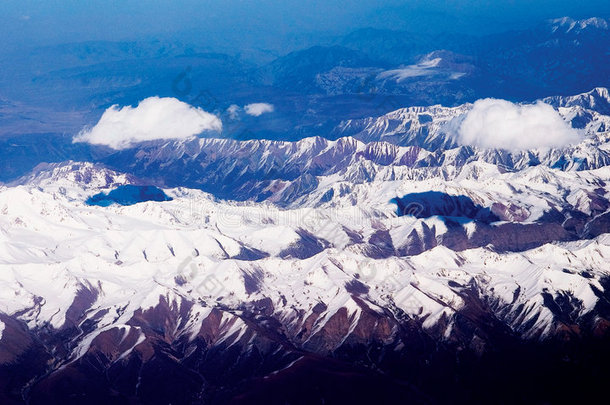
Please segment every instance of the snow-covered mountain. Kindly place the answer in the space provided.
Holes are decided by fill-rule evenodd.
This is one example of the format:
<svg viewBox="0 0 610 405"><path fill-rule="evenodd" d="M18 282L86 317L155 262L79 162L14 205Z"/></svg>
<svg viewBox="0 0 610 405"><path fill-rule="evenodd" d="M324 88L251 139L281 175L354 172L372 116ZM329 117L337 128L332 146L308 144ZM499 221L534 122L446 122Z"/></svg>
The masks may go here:
<svg viewBox="0 0 610 405"><path fill-rule="evenodd" d="M419 218L395 215L391 207L373 204L354 207L281 209L272 205L221 201L203 192L181 188L165 190L175 199L166 203L145 202L131 206L90 207L80 197L89 192L90 180L56 167L47 176L39 175L28 184L0 190L2 266L2 363L23 372L22 396L30 401L59 400L68 390L63 383L80 380L99 381L100 387L82 387L84 393L99 392L106 401L135 397L161 404L164 397L148 398L161 379L176 389L181 386L180 401L203 399L222 402L223 395L233 395L236 381L291 374L291 368L309 367L319 356L334 358L354 373L394 372L385 359L393 352L408 365L413 345L424 345L420 357L458 349L480 356L495 346L523 341L572 340L607 334L608 264L610 257L610 240L605 234L589 240L545 244L518 252L500 252L491 245L455 251L436 243L453 225L444 217ZM87 164L69 164L70 169L119 182L127 179ZM529 171L520 180L533 189L541 173ZM468 235L477 234L478 221L462 224ZM161 366L176 369L177 376L159 375L156 369ZM523 187L514 174L504 174L513 187ZM593 176L606 174L581 172L585 182L594 183ZM577 185L570 200L587 196ZM521 233L526 239L541 234L537 229ZM413 255L406 251L423 245L426 251ZM140 380L135 391L124 384ZM433 350L434 342L441 342L447 347ZM407 249L401 258L393 249Z"/></svg>
<svg viewBox="0 0 610 405"><path fill-rule="evenodd" d="M610 156L606 146L610 127L610 119L605 110L609 100L607 90L601 88L573 97L556 97L543 100L555 106L566 121L583 133L583 140L578 144L561 148L511 152L499 149L485 149L458 145L454 137L455 127L472 108L470 104L450 108L441 106L403 108L381 116L357 120L346 120L335 129L329 138L338 138L333 141L320 137L308 138L294 142L261 140L199 139L145 144L136 149L125 149L100 160L116 170L148 178L163 186L198 188L222 198L237 200L270 201L285 206L298 202L318 189L324 178L356 184L378 180L428 179L442 177L449 180L461 175L475 164L488 163L497 167L502 171L518 171L536 166L567 171L591 170L606 167L610 161Z"/></svg>
<svg viewBox="0 0 610 405"><path fill-rule="evenodd" d="M610 26L608 20L603 18L595 17L579 20L575 20L569 17L561 17L563 18L554 19L549 22L553 32L559 32L567 34L572 32L573 34L577 35L588 30L601 31L608 31Z"/></svg>
<svg viewBox="0 0 610 405"><path fill-rule="evenodd" d="M0 372L12 378L0 378L0 402L7 403L239 403L324 403L389 403L399 397L414 403L558 402L593 398L602 391L610 337L610 213L607 90L601 88L576 96L544 99L585 136L580 144L564 148L513 152L457 146L450 129L473 106L408 108L365 120L345 121L335 130L336 140L309 138L294 142L206 139L144 144L105 156L103 163L73 162L40 165L32 173L0 189ZM171 200L103 207L87 205L87 197L128 185L160 185ZM577 382L591 387L587 392L562 392L551 388ZM497 402L498 390L509 384L513 390Z"/></svg>

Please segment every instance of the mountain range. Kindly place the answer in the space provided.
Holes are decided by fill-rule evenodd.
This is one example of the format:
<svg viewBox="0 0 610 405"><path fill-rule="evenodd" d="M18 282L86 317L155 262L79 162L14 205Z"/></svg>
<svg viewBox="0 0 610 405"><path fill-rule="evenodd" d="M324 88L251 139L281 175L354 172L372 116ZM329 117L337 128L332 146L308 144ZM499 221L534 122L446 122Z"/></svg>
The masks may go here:
<svg viewBox="0 0 610 405"><path fill-rule="evenodd" d="M345 118L324 136L294 140L198 138L147 142L120 151L78 143L53 144L54 159L0 185L0 397L3 404L101 403L105 404L390 403L532 403L589 402L604 394L610 332L610 238L609 150L610 95L603 86L578 95L543 98L583 139L572 146L515 151L460 145L454 128L474 105L406 107L363 118ZM129 204L91 205L86 202L98 194L117 195L126 188L155 186L153 199L130 191ZM589 27L567 21L557 23L564 36Z"/></svg>

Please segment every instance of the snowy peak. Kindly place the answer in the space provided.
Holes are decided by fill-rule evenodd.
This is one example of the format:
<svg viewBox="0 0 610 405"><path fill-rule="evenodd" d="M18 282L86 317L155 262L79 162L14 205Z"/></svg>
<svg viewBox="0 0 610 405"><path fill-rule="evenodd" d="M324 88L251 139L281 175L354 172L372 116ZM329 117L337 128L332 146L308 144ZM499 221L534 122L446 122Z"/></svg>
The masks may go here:
<svg viewBox="0 0 610 405"><path fill-rule="evenodd" d="M607 19L596 17L589 18L587 19L575 20L569 17L564 17L552 20L549 23L553 33L558 32L566 34L579 34L584 32L597 31L608 31L610 25Z"/></svg>
<svg viewBox="0 0 610 405"><path fill-rule="evenodd" d="M551 97L543 99L543 101L557 107L581 107L585 109L591 110L601 114L610 115L610 93L608 89L603 87L598 87L588 92L572 96L563 97L559 96Z"/></svg>
<svg viewBox="0 0 610 405"><path fill-rule="evenodd" d="M109 169L102 165L88 162L77 162L69 161L60 163L41 163L34 168L31 173L15 181L12 185L23 185L38 186L42 187L48 185L65 185L76 186L88 189L105 189L121 185L138 183L138 181L134 176L117 172Z"/></svg>

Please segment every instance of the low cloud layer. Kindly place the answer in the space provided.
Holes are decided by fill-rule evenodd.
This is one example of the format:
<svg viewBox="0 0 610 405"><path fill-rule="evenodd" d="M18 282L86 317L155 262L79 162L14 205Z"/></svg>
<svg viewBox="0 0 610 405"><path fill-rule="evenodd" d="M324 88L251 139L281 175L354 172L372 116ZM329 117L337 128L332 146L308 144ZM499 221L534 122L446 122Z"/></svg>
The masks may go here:
<svg viewBox="0 0 610 405"><path fill-rule="evenodd" d="M430 60L425 60L415 65L410 65L397 69L385 71L378 75L378 79L393 79L399 83L406 79L423 76L431 75L435 73L435 69L443 59L439 58L435 58Z"/></svg>
<svg viewBox="0 0 610 405"><path fill-rule="evenodd" d="M469 145L484 148L498 148L514 151L541 148L552 148L565 146L579 142L581 138L578 132L562 119L558 112L549 105L541 102L528 105L521 105L498 99L483 99L475 102L473 108L464 118L457 131L457 141L463 145Z"/></svg>
<svg viewBox="0 0 610 405"><path fill-rule="evenodd" d="M123 149L131 147L137 143L145 141L167 139L182 139L191 137L206 131L221 131L222 123L218 117L209 113L173 98L150 97L140 102L137 107L126 106L121 108L117 105L112 106L105 111L97 124L91 128L84 128L72 141L108 146L114 149Z"/></svg>
<svg viewBox="0 0 610 405"><path fill-rule="evenodd" d="M249 115L258 117L259 116L265 113L270 113L274 111L274 106L270 104L266 103L254 103L244 106L244 111Z"/></svg>

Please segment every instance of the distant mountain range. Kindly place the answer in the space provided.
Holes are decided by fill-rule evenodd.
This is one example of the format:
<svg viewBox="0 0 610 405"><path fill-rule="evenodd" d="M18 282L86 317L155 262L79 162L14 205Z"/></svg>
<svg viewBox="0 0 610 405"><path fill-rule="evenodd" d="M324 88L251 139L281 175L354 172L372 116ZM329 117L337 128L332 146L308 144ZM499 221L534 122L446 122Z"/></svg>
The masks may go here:
<svg viewBox="0 0 610 405"><path fill-rule="evenodd" d="M231 104L243 105L254 102L267 102L277 106L274 114L260 117L253 122L248 137L291 140L320 135L337 124L337 119L362 118L392 111L403 105L458 105L484 97L497 97L516 101L533 100L552 94L565 95L581 93L600 86L610 87L608 21L600 18L577 20L564 18L547 22L531 29L479 37L450 34L432 37L403 32L363 29L336 40L334 44L294 51L262 66L239 58L184 44L160 41L115 43L97 42L40 48L0 58L3 76L0 80L0 96L9 104L0 106L4 123L2 136L32 133L55 133L76 132L86 124L92 124L103 110L112 104L133 104L149 96L172 96L223 116ZM227 125L226 137L242 133L240 125ZM389 97L393 98L391 103L381 104Z"/></svg>

